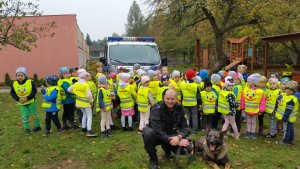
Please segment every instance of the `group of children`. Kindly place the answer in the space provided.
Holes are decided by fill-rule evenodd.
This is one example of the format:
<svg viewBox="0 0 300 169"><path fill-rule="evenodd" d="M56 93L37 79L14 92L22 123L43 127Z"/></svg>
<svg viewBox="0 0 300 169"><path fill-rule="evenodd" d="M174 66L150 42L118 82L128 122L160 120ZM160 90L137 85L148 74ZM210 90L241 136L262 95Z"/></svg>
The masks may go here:
<svg viewBox="0 0 300 169"><path fill-rule="evenodd" d="M298 83L287 78L278 79L278 75L274 73L269 79L259 74L255 73L248 76L245 65L239 65L237 71L227 71L222 70L210 76L207 70L203 70L198 73L191 69L187 70L184 75L175 69L170 75L167 67L163 67L159 70L153 67L146 71L138 64L134 65L132 71L122 67L118 69L104 66L100 62L96 64L96 84L91 80L91 76L85 69L69 69L63 66L59 70L59 76L52 75L45 78L46 88L42 87L43 103L46 113L45 123L46 127L45 136L49 136L51 129L51 119L57 127L59 133L70 128L74 129L81 127L83 133L90 137L98 136L92 129L93 108L100 113L100 133L102 137L112 137L111 126L114 126L112 115L119 111L123 131L133 131L133 121L139 121L138 133L141 134L143 129L149 122L150 111L152 107L163 102L163 94L166 89L174 89L177 94L177 103L182 106L187 118L187 122L195 136L200 127L204 132L213 129L220 129L225 132L231 124L231 131L226 132L238 140L241 132L241 121L246 120L246 138L256 139L256 119L259 121L258 134L263 135L264 114L269 114L270 130L264 137L275 138L279 128L283 127L284 135L279 144L293 144L294 136L293 122L295 122L299 104L298 99L299 95L297 91ZM29 115L34 121L35 127L32 132L41 130L35 103L36 86L26 77L26 68L21 67L16 70L17 79L13 84L11 95L19 103L26 135L30 134ZM79 126L75 125L74 113L76 109L79 119ZM63 109L62 120L62 127L58 117L59 109ZM222 119L222 128L219 123Z"/></svg>

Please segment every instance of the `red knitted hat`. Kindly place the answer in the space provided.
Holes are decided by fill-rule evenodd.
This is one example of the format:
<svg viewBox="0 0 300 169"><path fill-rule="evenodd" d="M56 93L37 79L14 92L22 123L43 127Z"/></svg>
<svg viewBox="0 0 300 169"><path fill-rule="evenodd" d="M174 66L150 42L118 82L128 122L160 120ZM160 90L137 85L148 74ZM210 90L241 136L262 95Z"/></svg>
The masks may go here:
<svg viewBox="0 0 300 169"><path fill-rule="evenodd" d="M186 80L192 80L190 79L196 76L196 72L194 70L190 69L186 71Z"/></svg>

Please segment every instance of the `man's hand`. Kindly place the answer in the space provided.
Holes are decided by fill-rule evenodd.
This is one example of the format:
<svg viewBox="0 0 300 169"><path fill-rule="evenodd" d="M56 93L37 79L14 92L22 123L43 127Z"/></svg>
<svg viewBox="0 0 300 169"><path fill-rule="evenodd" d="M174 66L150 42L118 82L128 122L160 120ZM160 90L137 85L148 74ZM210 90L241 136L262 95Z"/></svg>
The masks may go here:
<svg viewBox="0 0 300 169"><path fill-rule="evenodd" d="M188 140L186 139L181 139L178 145L179 146L185 147L189 145L190 144Z"/></svg>
<svg viewBox="0 0 300 169"><path fill-rule="evenodd" d="M180 141L179 142L179 137L177 136L172 136L174 137L170 137L170 143L173 147L174 146L178 145Z"/></svg>

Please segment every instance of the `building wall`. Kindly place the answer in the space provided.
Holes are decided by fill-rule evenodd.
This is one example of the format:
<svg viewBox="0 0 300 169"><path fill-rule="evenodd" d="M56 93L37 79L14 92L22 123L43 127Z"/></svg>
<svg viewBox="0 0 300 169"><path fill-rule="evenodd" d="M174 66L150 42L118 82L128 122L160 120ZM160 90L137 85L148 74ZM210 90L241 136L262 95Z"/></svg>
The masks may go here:
<svg viewBox="0 0 300 169"><path fill-rule="evenodd" d="M47 23L55 20L56 27L51 31L55 32L55 36L51 38L52 37L47 37L43 39L39 39L37 43L37 48L33 46L31 52L22 51L11 46L7 46L0 50L0 81L4 81L4 76L7 71L12 79L16 78L15 77L15 71L18 67L23 66L27 68L29 77L33 77L34 73L43 78L48 75L53 74L59 74L58 69L63 66L72 67L77 67L81 66L85 63L86 59L89 55L84 46L86 45L82 34L77 24L76 15L50 15L52 16L29 17L25 17L20 20L20 22L26 21L40 23ZM79 62L79 56L83 57ZM79 55L79 50L81 52ZM80 41L80 44L77 42Z"/></svg>

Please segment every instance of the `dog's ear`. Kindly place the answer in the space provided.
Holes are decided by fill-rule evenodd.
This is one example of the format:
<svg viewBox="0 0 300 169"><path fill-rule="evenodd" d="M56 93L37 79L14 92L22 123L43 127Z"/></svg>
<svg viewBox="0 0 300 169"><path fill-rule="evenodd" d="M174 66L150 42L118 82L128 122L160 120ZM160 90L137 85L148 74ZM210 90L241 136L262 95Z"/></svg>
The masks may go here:
<svg viewBox="0 0 300 169"><path fill-rule="evenodd" d="M220 137L221 135L222 139L227 132L227 130L225 131L220 132Z"/></svg>
<svg viewBox="0 0 300 169"><path fill-rule="evenodd" d="M206 130L206 134L208 137L209 134L212 130L210 128Z"/></svg>

